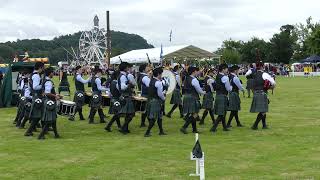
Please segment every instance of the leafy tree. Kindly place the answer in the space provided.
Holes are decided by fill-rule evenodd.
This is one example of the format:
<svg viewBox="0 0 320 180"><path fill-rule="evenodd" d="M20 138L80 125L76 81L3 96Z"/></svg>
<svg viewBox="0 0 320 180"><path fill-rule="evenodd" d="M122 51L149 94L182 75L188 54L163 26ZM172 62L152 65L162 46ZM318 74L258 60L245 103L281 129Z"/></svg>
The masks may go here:
<svg viewBox="0 0 320 180"><path fill-rule="evenodd" d="M315 28L313 32L311 34L306 41L307 48L309 53L311 54L315 54L320 55L320 27L316 27L318 28Z"/></svg>
<svg viewBox="0 0 320 180"><path fill-rule="evenodd" d="M249 41L244 43L240 51L242 59L241 60L242 62L255 63L256 61L256 49L259 49L260 56L263 61L268 62L269 60L268 58L270 46L269 43L268 43L262 39L256 38L258 37L254 37Z"/></svg>
<svg viewBox="0 0 320 180"><path fill-rule="evenodd" d="M241 56L239 52L235 49L224 49L222 53L222 58L226 63L231 64L239 64L241 59Z"/></svg>
<svg viewBox="0 0 320 180"><path fill-rule="evenodd" d="M10 61L11 60L13 60L14 54L14 49L12 47L2 44L0 44L0 63L6 63Z"/></svg>
<svg viewBox="0 0 320 180"><path fill-rule="evenodd" d="M79 46L79 40L82 32L77 32L77 33L65 35L57 37L50 41L37 39L25 40L17 40L16 42L12 42L0 43L0 56L3 59L12 59L14 53L23 54L26 49L29 53L30 57L49 57L50 63L56 65L57 62L73 58L65 52L64 47L71 52L71 47L77 49ZM111 55L112 57L126 52L132 50L137 49L152 48L153 46L147 43L145 39L138 35L115 31L111 31L111 35L112 49Z"/></svg>
<svg viewBox="0 0 320 180"><path fill-rule="evenodd" d="M281 32L278 34L274 34L270 41L271 55L270 53L269 59L271 62L280 63L284 63L288 64L293 55L294 51L294 48L297 41L297 36L294 34L293 29L294 31L294 26L290 25L285 25L280 28Z"/></svg>

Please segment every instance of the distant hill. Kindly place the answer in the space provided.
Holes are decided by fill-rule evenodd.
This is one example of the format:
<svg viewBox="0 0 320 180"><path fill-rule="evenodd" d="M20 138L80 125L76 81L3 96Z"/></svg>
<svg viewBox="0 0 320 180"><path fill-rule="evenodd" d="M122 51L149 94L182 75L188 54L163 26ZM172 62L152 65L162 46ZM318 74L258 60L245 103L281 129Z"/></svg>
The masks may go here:
<svg viewBox="0 0 320 180"><path fill-rule="evenodd" d="M66 58L72 59L71 56L67 57L68 56L65 50L60 46L62 46L69 50L73 47L73 48L78 49L79 45L79 39L82 33L81 31L76 33L57 37L52 40L42 40L38 39L24 40L18 40L15 42L10 42L0 43L0 63L12 61L14 54L24 54L24 50L28 50L30 57L49 57L50 63L53 64L57 64L57 62L68 59ZM111 52L112 56L116 56L131 50L137 49L148 48L152 48L153 46L149 44L144 38L138 35L125 33L123 32L113 31L111 32L112 52Z"/></svg>

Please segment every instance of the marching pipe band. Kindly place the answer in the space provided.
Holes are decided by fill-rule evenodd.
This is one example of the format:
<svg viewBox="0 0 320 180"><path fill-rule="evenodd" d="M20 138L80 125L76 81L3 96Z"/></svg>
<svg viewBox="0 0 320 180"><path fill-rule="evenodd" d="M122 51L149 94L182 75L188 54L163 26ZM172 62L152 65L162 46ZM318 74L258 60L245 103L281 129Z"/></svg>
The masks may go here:
<svg viewBox="0 0 320 180"><path fill-rule="evenodd" d="M120 133L125 135L130 133L129 126L136 113L141 111L141 119L140 128L147 127L144 137L150 137L153 126L157 122L159 129L159 135L166 135L163 126L164 105L168 94L172 94L170 102L173 106L166 116L170 118L175 109L179 107L180 117L185 121L180 130L183 134L187 134L187 128L191 124L193 133L198 133L197 124L198 120L200 125L204 125L205 119L209 113L212 122L212 126L210 132L215 133L221 121L224 131L230 131L232 119L235 119L238 127L242 127L239 117L238 112L241 108L241 104L239 91L244 91L242 82L238 76L239 66L233 66L229 69L227 64L221 64L218 68L219 72L212 68L201 69L193 66L184 67L180 64L175 64L171 67L172 79L168 79L162 77L164 71L163 67L150 67L150 64L144 64L140 65L137 81L131 64L122 61L118 68L110 71L111 78L106 81L102 80L102 69L95 67L92 74L87 80L83 78L83 69L80 65L75 68L75 89L74 98L72 103L75 107L75 111L69 114L69 120L74 121L77 112L81 121L85 119L82 110L86 100L85 84L91 84L91 92L89 120L89 124L94 123L94 116L98 112L101 123L106 123L105 130L111 133L111 127L115 121ZM33 73L24 72L19 81L20 99L15 122L17 127L24 128L27 121L31 122L24 136L32 136L38 127L42 129L37 139L44 139L48 131L53 131L56 139L60 137L57 131L57 107L59 107L62 101L62 96L56 93L54 84L52 80L54 70L50 67L44 70L44 64L40 62L36 62ZM256 66L256 70L252 70L245 75L252 80L253 99L250 110L251 113L258 113L256 120L251 128L256 130L261 120L263 129L267 129L266 118L269 102L267 94L269 89L273 89L276 83L274 79L268 74L263 71L263 63L258 62ZM113 116L107 124L103 110L103 98L109 98L109 113ZM197 79L201 73L205 77L203 83ZM172 82L176 83L171 91L165 86L169 86ZM229 119L226 123L226 117L227 111L230 111ZM199 116L200 109L204 109L201 119ZM137 94L134 89L137 88L141 93ZM124 116L124 122L119 121ZM104 96L103 92L109 92ZM148 118L148 125L145 123ZM203 96L201 105L201 96Z"/></svg>

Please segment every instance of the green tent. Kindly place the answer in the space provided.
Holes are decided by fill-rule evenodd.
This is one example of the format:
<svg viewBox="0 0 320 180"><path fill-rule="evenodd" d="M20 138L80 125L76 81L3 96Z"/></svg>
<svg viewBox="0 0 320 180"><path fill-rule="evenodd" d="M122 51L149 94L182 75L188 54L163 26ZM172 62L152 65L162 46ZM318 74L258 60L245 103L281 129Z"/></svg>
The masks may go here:
<svg viewBox="0 0 320 180"><path fill-rule="evenodd" d="M6 73L4 77L2 85L0 88L0 107L10 107L11 105L15 105L18 99L18 94L13 91L12 88L12 72L20 72L25 70L29 70L31 72L33 71L34 65L36 63L28 62L18 62L16 63L10 64Z"/></svg>
<svg viewBox="0 0 320 180"><path fill-rule="evenodd" d="M11 64L10 64L6 73L4 77L3 82L2 84L0 93L1 97L1 107L9 107L11 106L12 94L12 69Z"/></svg>

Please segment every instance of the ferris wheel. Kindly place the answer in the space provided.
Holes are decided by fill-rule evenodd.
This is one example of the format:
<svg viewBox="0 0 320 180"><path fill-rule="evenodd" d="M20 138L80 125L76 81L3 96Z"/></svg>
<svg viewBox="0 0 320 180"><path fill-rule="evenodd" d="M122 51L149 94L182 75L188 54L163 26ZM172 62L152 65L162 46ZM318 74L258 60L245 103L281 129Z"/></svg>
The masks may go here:
<svg viewBox="0 0 320 180"><path fill-rule="evenodd" d="M105 63L105 54L107 49L106 36L106 32L104 29L100 29L99 26L99 20L97 16L95 16L94 21L94 27L92 30L83 32L80 37L79 42L80 57L85 61L85 63L90 65L93 64L97 64L104 65Z"/></svg>

